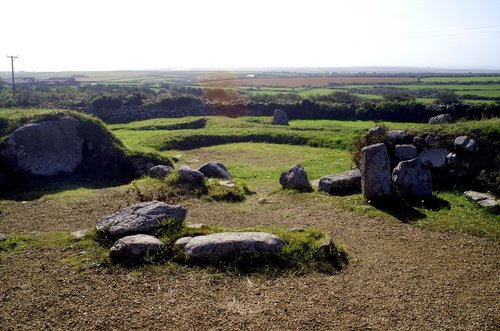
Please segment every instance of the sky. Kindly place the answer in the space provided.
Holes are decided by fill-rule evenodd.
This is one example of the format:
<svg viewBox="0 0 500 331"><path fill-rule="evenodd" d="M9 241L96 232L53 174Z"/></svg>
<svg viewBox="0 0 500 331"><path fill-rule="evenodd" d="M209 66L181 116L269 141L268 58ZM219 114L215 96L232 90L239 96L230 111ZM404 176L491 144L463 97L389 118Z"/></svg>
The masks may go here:
<svg viewBox="0 0 500 331"><path fill-rule="evenodd" d="M178 68L329 67L364 66L402 66L465 69L500 69L500 0L263 0L142 0L138 1L124 0L3 0L0 6L0 71L10 71L10 61L5 55L20 55L15 62L16 71L136 70Z"/></svg>

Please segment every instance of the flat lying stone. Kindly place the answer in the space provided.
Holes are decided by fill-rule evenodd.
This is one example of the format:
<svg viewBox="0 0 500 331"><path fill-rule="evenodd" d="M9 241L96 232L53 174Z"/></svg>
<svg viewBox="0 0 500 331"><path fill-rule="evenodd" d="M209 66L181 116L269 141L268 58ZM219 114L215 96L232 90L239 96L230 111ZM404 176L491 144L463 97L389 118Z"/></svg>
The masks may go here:
<svg viewBox="0 0 500 331"><path fill-rule="evenodd" d="M151 234L162 222L170 218L174 220L176 224L181 225L185 218L188 210L178 205L169 205L163 202L155 201L138 203L120 210L110 215L101 218L97 223L96 227L97 231L101 231L112 237L122 237L140 233Z"/></svg>
<svg viewBox="0 0 500 331"><path fill-rule="evenodd" d="M182 248L184 248L189 242L193 237L189 237L183 237L178 239L174 244L179 247Z"/></svg>
<svg viewBox="0 0 500 331"><path fill-rule="evenodd" d="M464 194L467 198L475 202L482 207L494 207L500 204L500 203L497 197L492 194L484 193L473 191L465 191Z"/></svg>
<svg viewBox="0 0 500 331"><path fill-rule="evenodd" d="M322 177L319 182L318 190L324 192L331 194L343 194L359 192L361 191L361 173L359 169L354 169L339 174L326 176Z"/></svg>
<svg viewBox="0 0 500 331"><path fill-rule="evenodd" d="M133 263L138 262L145 257L153 254L159 251L163 247L163 243L157 238L153 236L141 234L129 236L120 239L114 243L110 250L110 256L113 261L118 262Z"/></svg>
<svg viewBox="0 0 500 331"><path fill-rule="evenodd" d="M280 251L284 245L282 239L275 235L262 232L225 232L195 237L191 239L185 248L186 254L192 258L217 257L231 255L241 255L257 253L275 253Z"/></svg>
<svg viewBox="0 0 500 331"><path fill-rule="evenodd" d="M91 230L89 229L82 229L77 231L71 232L71 236L72 235L74 239L79 240L83 239L85 236L89 234Z"/></svg>

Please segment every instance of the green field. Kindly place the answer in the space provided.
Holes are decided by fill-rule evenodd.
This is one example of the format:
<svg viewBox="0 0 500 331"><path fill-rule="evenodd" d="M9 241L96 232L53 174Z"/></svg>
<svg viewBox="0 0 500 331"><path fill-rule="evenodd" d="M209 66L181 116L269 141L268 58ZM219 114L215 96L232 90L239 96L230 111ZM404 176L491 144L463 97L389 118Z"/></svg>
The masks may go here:
<svg viewBox="0 0 500 331"><path fill-rule="evenodd" d="M479 82L492 81L496 81L500 82L500 76L474 76L460 77L451 76L447 77L434 77L422 78L421 81L424 82Z"/></svg>

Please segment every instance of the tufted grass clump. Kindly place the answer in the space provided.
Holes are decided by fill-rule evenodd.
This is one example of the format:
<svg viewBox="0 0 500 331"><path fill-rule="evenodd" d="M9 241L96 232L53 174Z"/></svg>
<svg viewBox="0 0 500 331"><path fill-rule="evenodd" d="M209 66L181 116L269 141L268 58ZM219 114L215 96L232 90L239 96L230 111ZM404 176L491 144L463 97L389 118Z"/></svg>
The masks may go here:
<svg viewBox="0 0 500 331"><path fill-rule="evenodd" d="M178 171L174 171L162 179L146 177L136 180L131 183L132 187L129 190L136 200L140 202L156 200L171 203L176 203L182 198L200 198L206 201L218 201L239 202L245 200L246 196L253 193L245 184L236 180L231 183L235 185L230 187L220 184L218 179L204 179L201 184L194 184L183 182Z"/></svg>

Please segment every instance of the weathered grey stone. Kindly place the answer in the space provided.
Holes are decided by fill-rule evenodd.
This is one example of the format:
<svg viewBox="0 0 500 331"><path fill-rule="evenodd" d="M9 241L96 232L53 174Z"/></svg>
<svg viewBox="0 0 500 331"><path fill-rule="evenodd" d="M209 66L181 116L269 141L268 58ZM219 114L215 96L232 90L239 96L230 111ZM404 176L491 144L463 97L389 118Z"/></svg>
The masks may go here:
<svg viewBox="0 0 500 331"><path fill-rule="evenodd" d="M198 170L200 172L205 176L208 177L212 177L230 180L232 177L224 165L220 163L211 161L201 166Z"/></svg>
<svg viewBox="0 0 500 331"><path fill-rule="evenodd" d="M110 256L112 260L116 262L131 263L141 262L144 257L155 255L154 254L163 248L163 243L157 238L151 235L139 234L124 237L115 242L113 246L110 249Z"/></svg>
<svg viewBox="0 0 500 331"><path fill-rule="evenodd" d="M394 155L395 158L400 161L403 160L407 160L415 158L417 155L417 149L414 145L406 144L404 145L396 145Z"/></svg>
<svg viewBox="0 0 500 331"><path fill-rule="evenodd" d="M0 234L0 243L2 241L6 241L7 240L7 236L5 234L1 233Z"/></svg>
<svg viewBox="0 0 500 331"><path fill-rule="evenodd" d="M274 253L278 252L283 248L284 244L281 238L272 234L261 232L225 232L195 237L191 239L185 248L186 254L193 258L198 258L222 256L233 255L239 255L259 253Z"/></svg>
<svg viewBox="0 0 500 331"><path fill-rule="evenodd" d="M103 217L97 222L96 229L112 237L122 237L140 233L151 234L155 228L162 225L161 223L166 220L171 219L178 225L182 224L186 216L187 212L185 208L177 205L169 205L163 202L155 201L138 203L120 210L110 215Z"/></svg>
<svg viewBox="0 0 500 331"><path fill-rule="evenodd" d="M186 228L195 229L200 229L204 227L204 224L202 223L195 223L187 222L185 225Z"/></svg>
<svg viewBox="0 0 500 331"><path fill-rule="evenodd" d="M475 140L466 136L460 136L455 139L454 144L454 145L456 149L471 153L478 152L479 148Z"/></svg>
<svg viewBox="0 0 500 331"><path fill-rule="evenodd" d="M407 144L412 142L413 138L409 133L404 130L392 130L387 132L387 139L394 144Z"/></svg>
<svg viewBox="0 0 500 331"><path fill-rule="evenodd" d="M393 194L392 188L390 166L390 162L386 146L382 143L380 143L364 147L361 151L360 165L361 181L361 187L363 195L366 200L376 202L385 200Z"/></svg>
<svg viewBox="0 0 500 331"><path fill-rule="evenodd" d="M7 140L4 147L0 152L0 155L4 162L14 169L29 173L34 175L49 176L56 175L62 173L72 173L82 161L83 138L79 130L80 122L76 119L70 116L66 116L59 119L27 124L14 131Z"/></svg>
<svg viewBox="0 0 500 331"><path fill-rule="evenodd" d="M72 235L74 239L79 240L83 239L86 236L90 233L91 229L82 229L77 231L71 232L71 236Z"/></svg>
<svg viewBox="0 0 500 331"><path fill-rule="evenodd" d="M500 205L500 201L497 197L492 194L473 191L467 191L463 193L467 198L477 203L479 206L484 207L494 207Z"/></svg>
<svg viewBox="0 0 500 331"><path fill-rule="evenodd" d="M282 173L279 179L279 183L285 188L303 190L311 190L311 186L308 180L307 174L303 167L299 164L296 164L287 171Z"/></svg>
<svg viewBox="0 0 500 331"><path fill-rule="evenodd" d="M432 176L430 171L421 160L417 158L418 159L409 160L400 162L393 171L393 181L395 189L402 198L409 199L420 199L428 197L432 195Z"/></svg>
<svg viewBox="0 0 500 331"><path fill-rule="evenodd" d="M200 184L203 182L204 176L200 171L195 170L188 166L182 166L179 170L179 171L182 181L193 184Z"/></svg>
<svg viewBox="0 0 500 331"><path fill-rule="evenodd" d="M361 191L361 173L359 169L354 169L339 174L326 176L322 177L319 182L318 190L324 192L331 194L345 194L359 192Z"/></svg>
<svg viewBox="0 0 500 331"><path fill-rule="evenodd" d="M306 228L298 227L293 227L295 228L291 228L287 231L292 232L296 232L294 233L300 232L298 233L303 232L307 231L304 229Z"/></svg>
<svg viewBox="0 0 500 331"><path fill-rule="evenodd" d="M434 117L430 118L430 119L428 123L431 124L443 124L452 123L456 122L455 118L452 115L448 114L441 114L443 115L438 115Z"/></svg>
<svg viewBox="0 0 500 331"><path fill-rule="evenodd" d="M436 143L436 138L432 135L427 135L424 141L425 141L426 145L430 147L434 147L434 146Z"/></svg>
<svg viewBox="0 0 500 331"><path fill-rule="evenodd" d="M155 178L160 179L165 177L174 170L172 167L164 165L158 165L150 168L148 172L149 176Z"/></svg>
<svg viewBox="0 0 500 331"><path fill-rule="evenodd" d="M275 109L272 121L272 125L289 125L289 122L288 117L285 111L279 109Z"/></svg>
<svg viewBox="0 0 500 331"><path fill-rule="evenodd" d="M439 168L444 166L446 162L446 158L449 153L447 149L443 148L438 148L440 149L426 149L421 152L418 156L417 158L421 160L424 164L433 168Z"/></svg>
<svg viewBox="0 0 500 331"><path fill-rule="evenodd" d="M367 138L371 140L372 140L378 137L382 137L385 133L385 129L381 127L372 127L374 128L370 128L367 133Z"/></svg>
<svg viewBox="0 0 500 331"><path fill-rule="evenodd" d="M229 181L218 181L218 183L220 186L224 186L230 188L234 188L235 186L235 184Z"/></svg>
<svg viewBox="0 0 500 331"><path fill-rule="evenodd" d="M178 239L174 244L179 247L181 248L185 248L185 247L188 243L193 237L189 237L189 236L187 237L183 237Z"/></svg>

